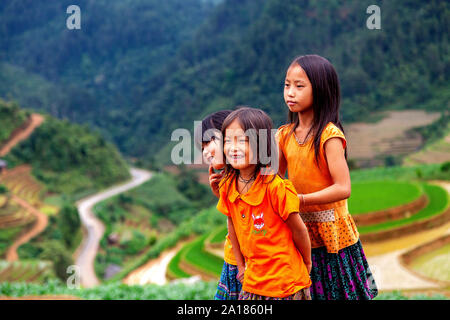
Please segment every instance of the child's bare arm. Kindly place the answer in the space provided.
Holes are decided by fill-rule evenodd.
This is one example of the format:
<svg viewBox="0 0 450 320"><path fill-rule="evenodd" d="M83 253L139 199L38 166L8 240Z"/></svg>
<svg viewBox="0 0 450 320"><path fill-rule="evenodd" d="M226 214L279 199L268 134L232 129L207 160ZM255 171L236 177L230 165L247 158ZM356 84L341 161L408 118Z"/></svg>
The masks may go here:
<svg viewBox="0 0 450 320"><path fill-rule="evenodd" d="M311 271L312 264L311 259L311 244L308 232L306 227L299 214L297 213L293 213L288 216L286 223L289 227L292 233L294 242L296 246L303 258L303 260L309 272Z"/></svg>
<svg viewBox="0 0 450 320"><path fill-rule="evenodd" d="M351 191L351 183L349 169L345 158L344 149L340 138L332 138L325 142L324 148L329 171L334 184L322 190L309 194L299 195L301 205L312 205L329 203L346 199L350 197Z"/></svg>
<svg viewBox="0 0 450 320"><path fill-rule="evenodd" d="M240 246L236 235L233 223L231 217L228 217L227 222L228 229L228 233L232 246L233 253L235 257L237 263L238 271L238 277L237 275L238 280L242 282L243 280L245 269L245 261L243 256L240 250Z"/></svg>
<svg viewBox="0 0 450 320"><path fill-rule="evenodd" d="M278 134L274 137L276 137L278 152L278 174L282 177L284 177L286 172L287 166L287 162L283 153L280 147L279 140L279 136Z"/></svg>

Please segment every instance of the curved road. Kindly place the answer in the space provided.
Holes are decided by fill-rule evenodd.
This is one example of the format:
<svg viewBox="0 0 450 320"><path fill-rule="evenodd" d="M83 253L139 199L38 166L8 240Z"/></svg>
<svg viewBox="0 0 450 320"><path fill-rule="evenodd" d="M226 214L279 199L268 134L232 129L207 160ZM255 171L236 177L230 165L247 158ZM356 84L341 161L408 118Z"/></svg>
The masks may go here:
<svg viewBox="0 0 450 320"><path fill-rule="evenodd" d="M145 182L151 178L152 174L151 172L141 169L131 168L130 171L132 178L130 182L116 186L94 195L78 201L76 205L80 216L81 222L87 231L87 235L84 239L77 252L76 264L79 268L80 274L80 282L83 287L92 287L97 285L100 283L96 276L94 269L94 265L95 257L97 253L100 241L103 235L105 229L103 224L96 218L92 211L92 209L97 203L133 188Z"/></svg>

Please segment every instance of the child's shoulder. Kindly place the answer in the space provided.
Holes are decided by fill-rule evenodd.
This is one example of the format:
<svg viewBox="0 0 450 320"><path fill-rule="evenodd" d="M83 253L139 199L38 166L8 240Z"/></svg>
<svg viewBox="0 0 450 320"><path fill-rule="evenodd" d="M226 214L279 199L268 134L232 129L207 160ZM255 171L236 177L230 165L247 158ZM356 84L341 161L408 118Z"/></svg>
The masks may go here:
<svg viewBox="0 0 450 320"><path fill-rule="evenodd" d="M292 182L288 179L283 179L280 175L276 174L275 177L270 177L269 180L270 181L268 187L270 192L274 192L278 193L279 192L283 193L289 190L294 191L292 192L296 193L295 188Z"/></svg>
<svg viewBox="0 0 450 320"><path fill-rule="evenodd" d="M342 130L332 122L329 122L326 126L322 132L321 138L322 142L332 137L340 137L344 139L345 139L345 136Z"/></svg>
<svg viewBox="0 0 450 320"><path fill-rule="evenodd" d="M285 124L279 127L276 133L276 137L278 137L280 139L284 139L284 138L291 130L294 125L294 123L288 123L290 124Z"/></svg>

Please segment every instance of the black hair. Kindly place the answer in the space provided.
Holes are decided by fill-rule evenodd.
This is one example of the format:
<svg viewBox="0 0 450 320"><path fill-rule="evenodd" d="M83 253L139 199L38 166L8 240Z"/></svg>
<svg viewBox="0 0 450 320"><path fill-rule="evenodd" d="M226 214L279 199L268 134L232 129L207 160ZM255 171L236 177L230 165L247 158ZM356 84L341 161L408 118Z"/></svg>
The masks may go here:
<svg viewBox="0 0 450 320"><path fill-rule="evenodd" d="M326 59L318 55L303 55L295 58L291 63L289 68L297 64L304 70L311 83L313 98L313 105L312 105L314 116L313 123L308 135L312 133L314 136L313 143L316 162L318 163L321 136L323 131L330 121L345 133L339 117L340 99L340 86L338 76L332 64ZM291 130L290 134L293 133L300 123L300 120L297 113L289 110L288 115L289 122L295 124ZM347 148L345 148L345 157L347 160Z"/></svg>
<svg viewBox="0 0 450 320"><path fill-rule="evenodd" d="M278 162L277 149L272 147L275 140L272 133L273 125L271 118L262 110L245 106L237 106L238 109L229 114L223 123L221 132L224 140L225 138L225 133L228 126L235 120L239 122L243 130L246 134L251 135L250 141L255 141L257 146L254 153L254 157L256 157L256 165L253 177L254 179L262 168L269 168L272 163L269 159L267 163L262 163L260 156L260 130L265 130L267 139L265 145L266 146L265 155L270 159L276 159ZM233 179L239 175L239 170L235 169L228 163L225 164L224 175L223 181L231 177ZM275 178L276 174L275 172L272 180Z"/></svg>
<svg viewBox="0 0 450 320"><path fill-rule="evenodd" d="M223 123L225 119L233 110L220 110L209 115L204 118L199 126L196 127L194 131L194 139L196 147L200 150L202 150L202 143L211 141L215 139L215 135L213 133L214 129L220 132Z"/></svg>

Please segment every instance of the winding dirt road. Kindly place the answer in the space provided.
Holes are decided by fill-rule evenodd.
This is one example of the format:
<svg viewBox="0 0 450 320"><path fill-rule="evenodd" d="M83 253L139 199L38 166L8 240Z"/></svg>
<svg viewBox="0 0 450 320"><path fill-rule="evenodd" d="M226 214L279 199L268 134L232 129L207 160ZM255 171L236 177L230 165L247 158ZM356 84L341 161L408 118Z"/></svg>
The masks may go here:
<svg viewBox="0 0 450 320"><path fill-rule="evenodd" d="M83 287L92 287L97 285L100 283L94 271L94 262L98 250L99 244L105 230L104 226L95 216L92 211L93 207L98 203L106 199L136 187L150 179L153 173L141 169L131 168L130 171L132 178L130 182L116 186L94 195L83 199L77 202L77 206L82 224L87 232L82 243L77 251L76 264L80 269L80 282Z"/></svg>

